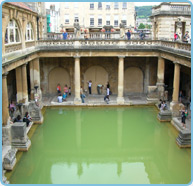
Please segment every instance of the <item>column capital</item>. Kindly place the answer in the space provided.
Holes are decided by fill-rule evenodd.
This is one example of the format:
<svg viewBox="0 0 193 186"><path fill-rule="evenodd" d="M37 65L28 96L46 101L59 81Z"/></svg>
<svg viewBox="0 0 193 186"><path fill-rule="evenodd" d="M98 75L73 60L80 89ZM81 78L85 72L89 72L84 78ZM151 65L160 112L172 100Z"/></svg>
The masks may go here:
<svg viewBox="0 0 193 186"><path fill-rule="evenodd" d="M119 58L124 58L126 57L121 55L119 56L117 57Z"/></svg>
<svg viewBox="0 0 193 186"><path fill-rule="evenodd" d="M80 56L72 56L76 59L77 58L80 58Z"/></svg>
<svg viewBox="0 0 193 186"><path fill-rule="evenodd" d="M2 74L2 78L7 78L7 76L9 72L4 72L6 73Z"/></svg>
<svg viewBox="0 0 193 186"><path fill-rule="evenodd" d="M175 65L179 65L180 68L181 66L177 61L173 61L174 66Z"/></svg>

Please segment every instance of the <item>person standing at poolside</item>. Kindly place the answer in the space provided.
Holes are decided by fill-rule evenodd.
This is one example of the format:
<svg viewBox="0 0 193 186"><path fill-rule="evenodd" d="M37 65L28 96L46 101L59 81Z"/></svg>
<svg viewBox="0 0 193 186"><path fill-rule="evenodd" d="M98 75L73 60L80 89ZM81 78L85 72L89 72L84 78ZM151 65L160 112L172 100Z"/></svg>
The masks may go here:
<svg viewBox="0 0 193 186"><path fill-rule="evenodd" d="M92 94L91 85L92 87L92 82L91 79L88 83L89 94Z"/></svg>
<svg viewBox="0 0 193 186"><path fill-rule="evenodd" d="M84 102L85 104L84 98L86 97L83 92L82 86L81 85L80 92L80 96L83 104Z"/></svg>
<svg viewBox="0 0 193 186"><path fill-rule="evenodd" d="M61 87L59 83L58 82L57 88L58 96L61 92Z"/></svg>
<svg viewBox="0 0 193 186"><path fill-rule="evenodd" d="M67 97L68 94L68 88L67 83L64 88L64 93L65 91Z"/></svg>
<svg viewBox="0 0 193 186"><path fill-rule="evenodd" d="M188 114L187 109L186 111L184 106L182 110L180 110L181 114L181 119L182 125L186 130L186 125L185 121Z"/></svg>

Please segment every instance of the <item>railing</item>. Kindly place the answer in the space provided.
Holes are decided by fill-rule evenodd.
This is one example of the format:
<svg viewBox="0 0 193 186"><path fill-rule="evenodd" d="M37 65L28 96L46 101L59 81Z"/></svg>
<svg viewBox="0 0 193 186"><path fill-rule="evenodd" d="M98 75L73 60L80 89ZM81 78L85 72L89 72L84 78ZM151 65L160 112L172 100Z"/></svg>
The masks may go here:
<svg viewBox="0 0 193 186"><path fill-rule="evenodd" d="M86 39L86 38L90 40L91 39L120 39L120 33L118 32L91 32L89 33L81 33L79 40L80 39ZM43 40L63 40L63 38L62 33L46 33L42 39ZM67 41L68 40L72 40L77 39L74 33L68 33ZM139 33L135 32L133 33L131 33L131 39L140 39ZM152 39L152 34L150 33L144 33L145 35L145 39ZM123 39L127 39L127 38L126 34Z"/></svg>
<svg viewBox="0 0 193 186"><path fill-rule="evenodd" d="M181 15L180 14L184 15L186 14L191 15L191 7L187 5L161 5L161 6L157 8L153 8L152 11L152 15L154 15L162 13L176 14L179 15L177 14Z"/></svg>
<svg viewBox="0 0 193 186"><path fill-rule="evenodd" d="M76 48L83 49L111 49L139 49L144 49L142 50L149 49L163 49L169 51L167 52L175 50L177 53L181 52L185 52L189 57L191 54L191 44L168 41L152 40L128 40L124 39L120 40L110 39L96 39L86 40L82 39L76 40L63 40L59 39L61 40L44 40L38 41L38 46L40 49L44 49L44 48L48 49L54 47L55 50L58 47L63 48L78 49Z"/></svg>

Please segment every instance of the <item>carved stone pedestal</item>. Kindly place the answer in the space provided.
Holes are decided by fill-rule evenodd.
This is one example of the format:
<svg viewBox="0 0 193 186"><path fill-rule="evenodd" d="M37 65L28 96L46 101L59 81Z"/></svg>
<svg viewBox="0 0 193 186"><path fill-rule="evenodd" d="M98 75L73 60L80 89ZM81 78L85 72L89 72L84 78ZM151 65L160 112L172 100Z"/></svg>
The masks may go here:
<svg viewBox="0 0 193 186"><path fill-rule="evenodd" d="M158 120L162 122L171 121L172 117L172 112L169 110L163 110L165 111L160 111L157 116Z"/></svg>
<svg viewBox="0 0 193 186"><path fill-rule="evenodd" d="M29 147L31 146L31 142L28 137L26 131L26 123L24 122L16 122L18 123L14 123L11 127L11 135L12 139L11 142L12 146L16 148L21 151L28 151Z"/></svg>
<svg viewBox="0 0 193 186"><path fill-rule="evenodd" d="M3 161L3 168L6 170L13 170L14 167L16 163L16 154L17 150L13 148L14 149L10 149L6 155L4 156Z"/></svg>

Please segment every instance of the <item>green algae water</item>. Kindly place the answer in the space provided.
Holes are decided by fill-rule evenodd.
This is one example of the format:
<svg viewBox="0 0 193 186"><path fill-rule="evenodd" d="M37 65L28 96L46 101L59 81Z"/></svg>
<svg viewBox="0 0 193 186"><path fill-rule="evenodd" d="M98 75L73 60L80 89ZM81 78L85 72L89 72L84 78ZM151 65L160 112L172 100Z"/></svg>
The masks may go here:
<svg viewBox="0 0 193 186"><path fill-rule="evenodd" d="M67 108L47 109L44 117L45 119L43 125L39 125L31 139L32 145L27 153L26 151L16 166L10 179L10 183L19 184L85 184L89 183L92 184L151 184L186 184L190 182L191 178L191 156L190 149L181 149L176 145L175 141L177 133L170 123L160 123L157 119L157 113L154 107L127 107L119 108L103 107L101 108Z"/></svg>

